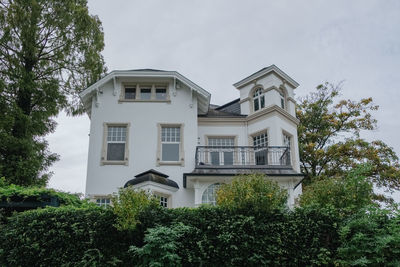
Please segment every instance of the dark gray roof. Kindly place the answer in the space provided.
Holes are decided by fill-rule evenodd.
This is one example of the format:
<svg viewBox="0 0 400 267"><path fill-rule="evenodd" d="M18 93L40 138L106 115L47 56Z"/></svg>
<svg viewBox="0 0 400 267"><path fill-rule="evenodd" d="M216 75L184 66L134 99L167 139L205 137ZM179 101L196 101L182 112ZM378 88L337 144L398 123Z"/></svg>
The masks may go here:
<svg viewBox="0 0 400 267"><path fill-rule="evenodd" d="M241 114L240 102L240 98L239 98L216 108L216 110L218 110L233 113L237 114Z"/></svg>
<svg viewBox="0 0 400 267"><path fill-rule="evenodd" d="M233 117L246 117L246 115L243 115L235 113L229 112L213 109L209 109L207 114L202 115L198 115L198 117L226 117L224 118Z"/></svg>
<svg viewBox="0 0 400 267"><path fill-rule="evenodd" d="M231 166L226 168L220 166L212 168L208 166L204 168L197 168L192 172L185 175L236 175L240 174L259 173L263 173L267 175L274 176L302 176L304 175L295 171L291 168L273 167L265 168L261 168L257 166L253 166L245 167L241 166L236 168Z"/></svg>
<svg viewBox="0 0 400 267"><path fill-rule="evenodd" d="M124 188L145 182L149 181L161 184L179 189L179 187L177 183L169 179L168 180L168 175L162 173L151 169L147 171L136 175L134 179L132 179L125 183Z"/></svg>

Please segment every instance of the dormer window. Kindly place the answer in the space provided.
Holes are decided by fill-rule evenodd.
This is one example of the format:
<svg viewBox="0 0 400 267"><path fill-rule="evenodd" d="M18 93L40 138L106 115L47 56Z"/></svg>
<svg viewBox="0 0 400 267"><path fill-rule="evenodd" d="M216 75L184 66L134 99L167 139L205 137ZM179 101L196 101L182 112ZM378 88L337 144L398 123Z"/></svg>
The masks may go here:
<svg viewBox="0 0 400 267"><path fill-rule="evenodd" d="M169 102L168 85L166 84L152 84L146 83L140 84L123 84L119 101L122 102Z"/></svg>
<svg viewBox="0 0 400 267"><path fill-rule="evenodd" d="M257 88L253 95L254 111L259 111L257 110L261 109L265 107L265 102L264 95L262 89L263 88Z"/></svg>

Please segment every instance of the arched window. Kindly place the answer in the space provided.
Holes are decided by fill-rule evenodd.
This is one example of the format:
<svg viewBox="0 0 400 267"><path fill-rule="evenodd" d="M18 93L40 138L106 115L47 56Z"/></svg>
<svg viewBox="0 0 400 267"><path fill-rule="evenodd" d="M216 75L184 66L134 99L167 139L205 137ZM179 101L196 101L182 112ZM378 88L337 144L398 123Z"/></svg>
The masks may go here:
<svg viewBox="0 0 400 267"><path fill-rule="evenodd" d="M203 193L202 198L202 204L207 204L216 205L216 193L221 185L220 183L215 183L207 187Z"/></svg>
<svg viewBox="0 0 400 267"><path fill-rule="evenodd" d="M285 109L285 96L282 90L279 91L280 99L280 104L282 109Z"/></svg>
<svg viewBox="0 0 400 267"><path fill-rule="evenodd" d="M254 111L256 111L260 109L264 108L265 104L264 94L262 92L262 88L257 88L253 95Z"/></svg>

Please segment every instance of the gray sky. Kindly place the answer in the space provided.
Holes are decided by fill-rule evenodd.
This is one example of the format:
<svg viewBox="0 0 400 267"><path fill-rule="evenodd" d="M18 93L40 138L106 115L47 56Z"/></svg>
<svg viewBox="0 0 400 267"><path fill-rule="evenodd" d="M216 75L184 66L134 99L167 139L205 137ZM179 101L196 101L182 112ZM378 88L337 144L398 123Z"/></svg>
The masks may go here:
<svg viewBox="0 0 400 267"><path fill-rule="evenodd" d="M89 7L91 14L98 15L103 24L105 39L104 57L109 70L145 68L176 70L207 90L212 94L212 103L223 104L240 96L232 84L264 67L275 64L301 85L295 91L297 97L304 96L313 90L315 86L326 81L334 83L345 81L341 97L356 99L371 96L381 109L373 114L378 120L378 130L362 135L369 140L380 138L400 154L400 121L399 117L400 83L400 1L337 1L252 1L212 0L190 1L177 0L163 1L126 1L90 0ZM90 121L87 116L70 118L62 114L57 118L58 126L56 132L48 137L51 151L59 154L62 158L51 168L55 173L48 186L71 192L84 192L85 184Z"/></svg>

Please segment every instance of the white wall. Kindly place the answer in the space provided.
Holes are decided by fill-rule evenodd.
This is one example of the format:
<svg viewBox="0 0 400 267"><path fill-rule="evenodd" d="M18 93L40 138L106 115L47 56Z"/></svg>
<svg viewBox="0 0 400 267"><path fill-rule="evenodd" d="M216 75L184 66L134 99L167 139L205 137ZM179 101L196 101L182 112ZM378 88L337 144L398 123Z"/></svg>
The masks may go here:
<svg viewBox="0 0 400 267"><path fill-rule="evenodd" d="M113 85L110 81L102 87L103 91L99 99L100 104L97 108L93 99L90 134L88 170L86 189L86 195L106 195L117 191L119 187L123 187L125 183L139 173L152 169L159 171L166 174L179 185L180 189L173 195L173 206L190 206L193 202L193 197L188 190L183 190L182 179L182 173L193 171L195 150L197 143L197 100L195 96L192 102L190 89L183 87L177 90L176 97L172 93L173 82L171 80L169 89L171 103L131 102L117 103L120 96L121 80L118 79L117 84L118 92L114 97L113 93ZM183 124L183 133L185 166L156 166L158 135L157 123L176 123ZM129 156L128 165L100 165L103 139L103 122L118 123L130 123L129 134ZM193 107L188 106L193 102Z"/></svg>

